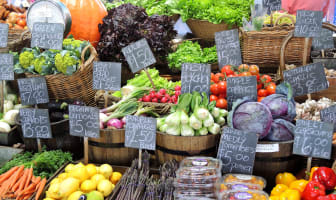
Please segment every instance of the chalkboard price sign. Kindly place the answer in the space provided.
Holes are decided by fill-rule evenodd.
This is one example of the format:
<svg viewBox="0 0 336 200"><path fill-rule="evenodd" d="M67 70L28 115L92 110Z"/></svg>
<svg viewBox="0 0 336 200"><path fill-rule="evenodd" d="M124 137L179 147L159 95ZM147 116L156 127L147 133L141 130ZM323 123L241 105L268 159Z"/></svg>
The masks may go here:
<svg viewBox="0 0 336 200"><path fill-rule="evenodd" d="M267 14L270 15L272 11L278 11L282 9L281 0L263 0L263 7L267 10Z"/></svg>
<svg viewBox="0 0 336 200"><path fill-rule="evenodd" d="M308 120L297 120L296 122L294 142L293 150L293 154L326 159L330 159L331 155L332 142L333 130L333 124L325 122L316 121Z"/></svg>
<svg viewBox="0 0 336 200"><path fill-rule="evenodd" d="M156 119L154 118L138 116L128 115L126 118L125 139L125 147L135 148L140 149L155 150L156 142Z"/></svg>
<svg viewBox="0 0 336 200"><path fill-rule="evenodd" d="M99 90L112 91L116 91L120 90L121 86L121 63L109 62L94 62L93 75L93 89Z"/></svg>
<svg viewBox="0 0 336 200"><path fill-rule="evenodd" d="M321 120L325 122L333 123L334 125L334 132L336 132L336 105L332 105L334 106L331 106L327 108L320 111Z"/></svg>
<svg viewBox="0 0 336 200"><path fill-rule="evenodd" d="M52 138L50 123L49 117L49 113L47 109L40 109L24 108L19 110L20 118L22 126L23 136L26 138Z"/></svg>
<svg viewBox="0 0 336 200"><path fill-rule="evenodd" d="M9 26L8 24L0 23L0 47L2 48L7 47L8 38L8 34Z"/></svg>
<svg viewBox="0 0 336 200"><path fill-rule="evenodd" d="M146 39L144 38L140 40L131 44L126 47L122 48L122 52L126 58L127 62L128 63L130 67L132 72L135 73L157 62L154 56Z"/></svg>
<svg viewBox="0 0 336 200"><path fill-rule="evenodd" d="M218 151L217 158L222 160L223 164L223 168L222 169L223 173L235 173L252 174L253 170L254 163L257 143L258 142L258 138L257 134L253 133L246 132L228 127L225 127L221 136L220 143Z"/></svg>
<svg viewBox="0 0 336 200"><path fill-rule="evenodd" d="M220 69L224 66L227 65L231 65L238 66L242 64L242 60L240 46L238 31L238 29L234 29L232 30L224 31L215 33L215 39L217 51L219 67Z"/></svg>
<svg viewBox="0 0 336 200"><path fill-rule="evenodd" d="M210 85L211 69L211 65L207 64L183 63L185 64L182 64L181 85L181 93L192 93L193 91L202 92L206 92L209 96L210 92Z"/></svg>
<svg viewBox="0 0 336 200"><path fill-rule="evenodd" d="M256 76L247 76L245 77L228 77L227 80L227 99L229 108L231 108L233 103L234 102L246 96L250 97L251 99L256 101L257 99L257 81Z"/></svg>
<svg viewBox="0 0 336 200"><path fill-rule="evenodd" d="M13 55L11 54L0 54L0 80L14 80L14 74L13 59Z"/></svg>
<svg viewBox="0 0 336 200"><path fill-rule="evenodd" d="M322 25L323 13L322 11L313 11L303 10L299 10L297 11L296 20L294 35L296 37L319 37L321 34Z"/></svg>
<svg viewBox="0 0 336 200"><path fill-rule="evenodd" d="M31 105L47 103L49 102L48 90L47 89L46 81L44 77L32 77L34 78L30 78L18 79L18 83L20 94L21 99L21 103L24 105Z"/></svg>
<svg viewBox="0 0 336 200"><path fill-rule="evenodd" d="M318 37L314 37L312 42L312 46L313 50L320 50L325 49L334 48L333 31L323 28L322 27L321 35Z"/></svg>
<svg viewBox="0 0 336 200"><path fill-rule="evenodd" d="M322 63L318 62L319 63L315 63L300 67L295 68L295 69L284 71L284 80L289 83L290 83L293 89L294 96L299 96L308 94L320 91L329 88L328 84Z"/></svg>
<svg viewBox="0 0 336 200"><path fill-rule="evenodd" d="M69 115L70 131L70 135L82 137L98 138L100 137L99 114L99 110L98 108L83 106L74 105L70 105L69 108Z"/></svg>
<svg viewBox="0 0 336 200"><path fill-rule="evenodd" d="M64 25L60 23L51 23L36 22L33 26L32 34L31 47L38 47L46 49L53 49L62 50L62 46L64 34Z"/></svg>

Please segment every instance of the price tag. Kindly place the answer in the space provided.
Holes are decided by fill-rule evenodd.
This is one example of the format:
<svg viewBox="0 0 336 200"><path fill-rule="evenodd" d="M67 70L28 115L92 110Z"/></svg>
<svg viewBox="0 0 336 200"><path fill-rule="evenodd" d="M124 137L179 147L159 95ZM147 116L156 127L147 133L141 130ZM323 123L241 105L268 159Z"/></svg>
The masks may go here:
<svg viewBox="0 0 336 200"><path fill-rule="evenodd" d="M319 63L315 63L289 70L284 71L284 80L289 83L290 83L293 89L293 93L295 97L312 93L320 91L328 88L329 86L328 82L326 78L325 72L321 62L317 62Z"/></svg>
<svg viewBox="0 0 336 200"><path fill-rule="evenodd" d="M217 158L222 160L223 164L223 168L222 169L223 173L235 173L252 174L253 170L254 163L257 143L258 142L258 138L257 134L243 131L235 129L228 127L224 127L221 137L218 151Z"/></svg>
<svg viewBox="0 0 336 200"><path fill-rule="evenodd" d="M336 132L336 105L332 105L334 106L331 106L327 108L320 111L321 120L325 122L328 122L333 124L334 126L334 132Z"/></svg>
<svg viewBox="0 0 336 200"><path fill-rule="evenodd" d="M228 77L227 80L227 96L228 106L230 110L234 102L238 100L246 96L251 98L252 100L257 101L257 81L256 76L248 76L244 77Z"/></svg>
<svg viewBox="0 0 336 200"><path fill-rule="evenodd" d="M53 49L62 50L62 46L64 34L64 25L60 23L49 23L37 22L33 24L31 47L38 47L46 49Z"/></svg>
<svg viewBox="0 0 336 200"><path fill-rule="evenodd" d="M303 10L299 10L297 11L296 20L294 35L296 37L319 37L321 34L322 25L323 13L322 11L313 11Z"/></svg>
<svg viewBox="0 0 336 200"><path fill-rule="evenodd" d="M45 139L48 138L52 138L50 123L49 117L49 113L47 109L40 109L24 108L19 110L20 118L22 126L23 136L26 138L41 138Z"/></svg>
<svg viewBox="0 0 336 200"><path fill-rule="evenodd" d="M293 154L326 159L330 159L331 155L332 144L333 128L334 128L333 124L325 122L314 121L308 120L297 120L296 123L294 138Z"/></svg>
<svg viewBox="0 0 336 200"><path fill-rule="evenodd" d="M318 50L334 48L333 31L326 29L322 28L321 35L318 37L314 37L312 42L312 46L313 50Z"/></svg>
<svg viewBox="0 0 336 200"><path fill-rule="evenodd" d="M234 29L232 30L224 31L215 33L215 40L218 58L219 68L221 69L223 66L228 65L238 66L243 63L242 62L241 52L239 38L238 29Z"/></svg>
<svg viewBox="0 0 336 200"><path fill-rule="evenodd" d="M281 0L263 0L263 7L267 10L267 14L270 15L272 11L278 11L282 9L282 7Z"/></svg>
<svg viewBox="0 0 336 200"><path fill-rule="evenodd" d="M157 62L154 56L146 39L144 38L140 40L131 44L126 47L122 48L122 52L126 58L127 62L128 63L130 67L132 72L135 73Z"/></svg>
<svg viewBox="0 0 336 200"><path fill-rule="evenodd" d="M109 62L94 62L93 71L93 89L99 90L112 91L119 91L121 87L121 63Z"/></svg>
<svg viewBox="0 0 336 200"><path fill-rule="evenodd" d="M210 86L211 70L211 66L208 64L206 64L184 63L183 65L182 63L181 85L181 93L191 93L194 91L201 92L199 93L204 92L210 95Z"/></svg>
<svg viewBox="0 0 336 200"><path fill-rule="evenodd" d="M9 26L8 24L0 23L0 47L2 48L7 47L8 38L8 34Z"/></svg>
<svg viewBox="0 0 336 200"><path fill-rule="evenodd" d="M14 74L13 59L13 55L11 54L0 54L0 80L14 80Z"/></svg>
<svg viewBox="0 0 336 200"><path fill-rule="evenodd" d="M125 139L125 147L135 148L140 149L155 150L156 144L156 119L154 118L138 116L128 115L126 118Z"/></svg>
<svg viewBox="0 0 336 200"><path fill-rule="evenodd" d="M100 130L99 121L99 110L98 108L83 106L74 105L70 105L69 108L69 115L70 131L70 135L82 137L96 138L100 138L100 133L99 128Z"/></svg>
<svg viewBox="0 0 336 200"><path fill-rule="evenodd" d="M30 78L18 79L18 83L20 94L21 99L21 103L24 105L33 105L47 103L49 102L49 98L48 93L46 81L44 77L32 77L34 78Z"/></svg>

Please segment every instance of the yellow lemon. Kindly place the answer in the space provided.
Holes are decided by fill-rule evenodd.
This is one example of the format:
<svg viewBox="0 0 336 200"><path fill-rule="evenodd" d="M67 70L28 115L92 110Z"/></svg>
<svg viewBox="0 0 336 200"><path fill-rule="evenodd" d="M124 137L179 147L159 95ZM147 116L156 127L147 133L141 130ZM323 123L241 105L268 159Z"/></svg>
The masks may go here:
<svg viewBox="0 0 336 200"><path fill-rule="evenodd" d="M113 172L111 178L110 176L110 180L115 186L117 184L122 177L122 174L119 172Z"/></svg>
<svg viewBox="0 0 336 200"><path fill-rule="evenodd" d="M85 195L87 196L87 200L104 200L104 197L102 193L97 191L93 191Z"/></svg>
<svg viewBox="0 0 336 200"><path fill-rule="evenodd" d="M97 173L101 173L99 171L100 167L96 166L96 169Z"/></svg>
<svg viewBox="0 0 336 200"><path fill-rule="evenodd" d="M55 200L53 198L47 197L47 198L42 199L44 200Z"/></svg>
<svg viewBox="0 0 336 200"><path fill-rule="evenodd" d="M96 190L97 186L96 182L91 180L85 180L81 185L80 189L85 193L88 193L92 191Z"/></svg>
<svg viewBox="0 0 336 200"><path fill-rule="evenodd" d="M84 194L82 191L75 191L77 192L73 192L67 199L68 200L78 200L81 195Z"/></svg>
<svg viewBox="0 0 336 200"><path fill-rule="evenodd" d="M67 177L68 179L68 173L63 173L59 174L58 178L62 180L66 179Z"/></svg>
<svg viewBox="0 0 336 200"><path fill-rule="evenodd" d="M71 194L79 189L79 187L80 183L78 179L71 177L69 177L60 183L59 192L59 193L62 198L66 198L67 197Z"/></svg>
<svg viewBox="0 0 336 200"><path fill-rule="evenodd" d="M108 164L104 164L100 166L99 173L103 175L106 179L109 179L113 172L113 168Z"/></svg>
<svg viewBox="0 0 336 200"><path fill-rule="evenodd" d="M96 182L97 186L98 184L101 180L105 180L105 177L101 174L97 174L91 177L92 182L93 181Z"/></svg>
<svg viewBox="0 0 336 200"><path fill-rule="evenodd" d="M104 196L105 197L111 194L115 186L109 181L107 180L101 180L98 184L97 189L100 193L101 192Z"/></svg>
<svg viewBox="0 0 336 200"><path fill-rule="evenodd" d="M85 167L85 165L81 162L77 164L73 167L75 168L78 168Z"/></svg>
<svg viewBox="0 0 336 200"><path fill-rule="evenodd" d="M89 175L89 177L91 177L96 174L97 174L96 166L92 164L88 164L86 167L86 169Z"/></svg>
<svg viewBox="0 0 336 200"><path fill-rule="evenodd" d="M50 185L52 185L56 183L60 183L62 180L59 178L54 178L50 183Z"/></svg>
<svg viewBox="0 0 336 200"><path fill-rule="evenodd" d="M71 171L75 168L75 165L73 164L68 164L65 169L65 173L66 171L67 173Z"/></svg>
<svg viewBox="0 0 336 200"><path fill-rule="evenodd" d="M51 185L50 186L46 194L47 197L50 198L56 199L60 199L61 197L59 192L61 183L59 182L57 183L55 183Z"/></svg>
<svg viewBox="0 0 336 200"><path fill-rule="evenodd" d="M85 167L78 167L80 168L76 168L68 174L70 175L68 176L75 178L79 180L80 182L81 183L86 180L89 179L89 175Z"/></svg>

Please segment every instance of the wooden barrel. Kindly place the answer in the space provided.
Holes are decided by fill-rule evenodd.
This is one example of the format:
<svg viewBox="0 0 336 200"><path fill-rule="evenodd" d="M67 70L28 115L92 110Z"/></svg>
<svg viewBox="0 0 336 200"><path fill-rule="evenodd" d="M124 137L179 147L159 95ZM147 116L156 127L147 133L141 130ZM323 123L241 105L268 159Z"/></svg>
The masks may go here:
<svg viewBox="0 0 336 200"><path fill-rule="evenodd" d="M288 172L297 173L302 167L305 163L301 162L300 157L292 154L293 148L293 140L289 141L281 142L269 142L263 141L258 143L257 150L255 157L254 170L253 174L264 177L267 181L267 186L266 191L270 191L275 184L275 178L278 173L283 172Z"/></svg>
<svg viewBox="0 0 336 200"><path fill-rule="evenodd" d="M138 157L138 150L133 148L128 148L124 147L125 137L125 129L105 129L100 131L100 138L89 138L89 145L88 150L89 158L89 162L96 163L107 163L117 165L122 165L129 166L133 160Z"/></svg>
<svg viewBox="0 0 336 200"><path fill-rule="evenodd" d="M215 157L217 153L217 149L220 139L220 135L214 135L210 134L205 136L177 136L169 135L157 132L156 143L156 156L160 164L162 164L167 161L174 159L179 162L183 160L185 157L194 156L210 156Z"/></svg>

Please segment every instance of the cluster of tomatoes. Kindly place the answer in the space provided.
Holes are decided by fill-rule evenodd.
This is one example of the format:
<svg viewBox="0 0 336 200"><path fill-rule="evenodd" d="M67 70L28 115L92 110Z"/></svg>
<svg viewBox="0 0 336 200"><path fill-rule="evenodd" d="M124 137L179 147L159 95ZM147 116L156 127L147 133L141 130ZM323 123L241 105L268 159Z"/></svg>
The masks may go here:
<svg viewBox="0 0 336 200"><path fill-rule="evenodd" d="M243 64L237 67L229 65L224 65L220 72L215 74L211 72L211 83L210 90L211 94L210 97L210 101L216 101L216 107L220 108L227 109L227 102L226 98L227 92L227 86L226 77L252 76L256 76L257 79L258 101L260 101L267 96L275 93L276 89L276 83L272 82L272 78L268 75L261 75L260 77L259 70L259 66Z"/></svg>

